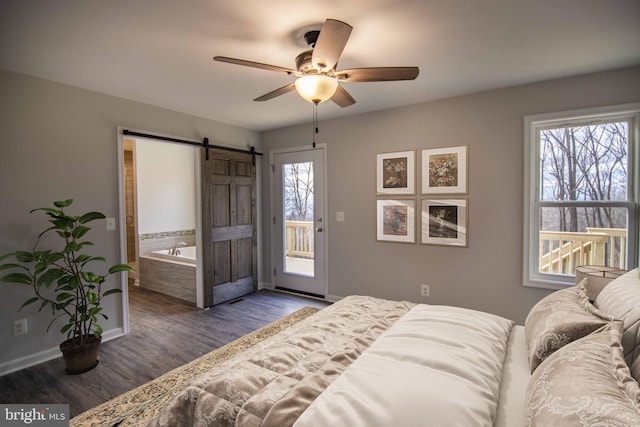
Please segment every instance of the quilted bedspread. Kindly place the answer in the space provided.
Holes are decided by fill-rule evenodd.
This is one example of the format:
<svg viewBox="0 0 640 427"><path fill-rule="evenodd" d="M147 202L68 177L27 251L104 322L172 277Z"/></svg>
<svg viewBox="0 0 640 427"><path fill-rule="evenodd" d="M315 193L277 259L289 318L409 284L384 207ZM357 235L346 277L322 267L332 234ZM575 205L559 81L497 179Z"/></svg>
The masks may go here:
<svg viewBox="0 0 640 427"><path fill-rule="evenodd" d="M255 346L246 352L198 377L168 403L151 422L151 426L188 425L208 426L273 427L357 426L422 425L492 425L495 416L503 362L512 321L493 315L460 308L422 305L352 295L344 299Z"/></svg>
<svg viewBox="0 0 640 427"><path fill-rule="evenodd" d="M344 299L255 346L241 355L196 378L166 406L149 425L156 426L192 425L207 426L274 426L283 427L292 424L302 411L372 343L393 324L413 307L414 303L389 301L361 296L353 296Z"/></svg>

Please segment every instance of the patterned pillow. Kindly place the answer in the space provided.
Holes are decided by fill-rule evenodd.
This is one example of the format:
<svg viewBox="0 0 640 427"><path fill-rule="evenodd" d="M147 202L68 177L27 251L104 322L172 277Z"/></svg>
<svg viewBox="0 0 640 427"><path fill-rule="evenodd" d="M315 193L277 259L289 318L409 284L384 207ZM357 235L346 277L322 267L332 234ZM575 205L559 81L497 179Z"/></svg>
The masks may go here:
<svg viewBox="0 0 640 427"><path fill-rule="evenodd" d="M636 357L631 366L631 372L636 381L640 382L640 356Z"/></svg>
<svg viewBox="0 0 640 427"><path fill-rule="evenodd" d="M622 354L621 339L622 322L615 321L596 332L569 344L556 352L540 364L530 379L527 387L525 405L525 426L640 426L640 386L631 376Z"/></svg>
<svg viewBox="0 0 640 427"><path fill-rule="evenodd" d="M613 318L596 309L590 302L585 289L585 282L589 279L585 279L576 286L558 291L546 296L531 309L525 321L525 333L528 350L529 366L531 373L546 358L555 351L569 343L587 335L610 322Z"/></svg>
<svg viewBox="0 0 640 427"><path fill-rule="evenodd" d="M603 289L595 300L594 305L603 312L624 322L622 342L626 362L630 367L636 358L640 356L640 270L636 268L613 280Z"/></svg>

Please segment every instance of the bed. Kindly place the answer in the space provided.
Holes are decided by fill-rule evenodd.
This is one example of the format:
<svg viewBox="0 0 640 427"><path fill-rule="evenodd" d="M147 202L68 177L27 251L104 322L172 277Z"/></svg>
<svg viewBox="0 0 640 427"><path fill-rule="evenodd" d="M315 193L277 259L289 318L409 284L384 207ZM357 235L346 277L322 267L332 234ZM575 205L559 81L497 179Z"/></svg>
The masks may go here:
<svg viewBox="0 0 640 427"><path fill-rule="evenodd" d="M615 280L600 291L590 289L587 278L575 286L548 295L532 308L523 326L503 317L463 308L399 302L363 296L350 296L291 326L193 379L170 399L150 422L150 426L275 426L279 427L356 426L621 426L640 425L640 331L640 276L636 268Z"/></svg>

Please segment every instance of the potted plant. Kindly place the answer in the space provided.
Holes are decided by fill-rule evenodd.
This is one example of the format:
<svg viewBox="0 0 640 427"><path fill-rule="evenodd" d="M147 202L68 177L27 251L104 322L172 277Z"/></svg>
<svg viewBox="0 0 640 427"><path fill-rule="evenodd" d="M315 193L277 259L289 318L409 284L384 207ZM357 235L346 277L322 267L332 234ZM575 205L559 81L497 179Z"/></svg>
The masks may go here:
<svg viewBox="0 0 640 427"><path fill-rule="evenodd" d="M82 239L91 228L85 224L106 217L100 212L89 212L80 216L71 216L63 210L72 204L73 199L54 202L54 208L37 208L29 212L41 211L49 216L49 221L52 225L40 233L31 251L19 251L8 253L0 257L0 262L13 258L17 261L0 264L0 270L14 270L0 278L1 282L16 283L31 286L36 295L24 302L20 308L39 302L38 312L49 307L53 317L47 329L47 332L59 317L66 317L66 321L60 330L68 338L59 345L66 363L68 373L75 374L85 372L95 367L98 363L97 357L103 329L98 322L100 318L108 319L101 304L103 297L121 292L120 289L103 290L102 286L107 275L132 269L128 264L117 264L110 267L106 276L87 270L95 262L107 262L104 257L85 254L84 249L94 243ZM62 240L62 248L58 250L42 250L38 247L43 236L52 232L56 233Z"/></svg>

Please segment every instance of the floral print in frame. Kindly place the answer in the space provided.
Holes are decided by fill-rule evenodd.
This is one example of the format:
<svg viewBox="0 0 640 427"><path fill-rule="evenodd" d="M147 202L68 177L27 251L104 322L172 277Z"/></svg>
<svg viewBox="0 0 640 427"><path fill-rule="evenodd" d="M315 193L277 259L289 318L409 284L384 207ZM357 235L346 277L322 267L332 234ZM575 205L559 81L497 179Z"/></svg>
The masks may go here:
<svg viewBox="0 0 640 427"><path fill-rule="evenodd" d="M441 198L439 199L423 199L421 202L421 243L426 244L464 247L468 247L468 235L467 231L468 223L468 202L467 198L457 199Z"/></svg>
<svg viewBox="0 0 640 427"><path fill-rule="evenodd" d="M377 155L376 170L376 194L381 195L410 195L415 194L415 151L403 151L401 152L383 153Z"/></svg>
<svg viewBox="0 0 640 427"><path fill-rule="evenodd" d="M457 146L427 149L422 149L422 194L467 194L467 163L468 146L465 145L461 146Z"/></svg>
<svg viewBox="0 0 640 427"><path fill-rule="evenodd" d="M382 241L408 243L415 243L416 239L416 231L415 200L411 199L399 199L395 200L387 199L379 199L377 202L377 241Z"/></svg>

